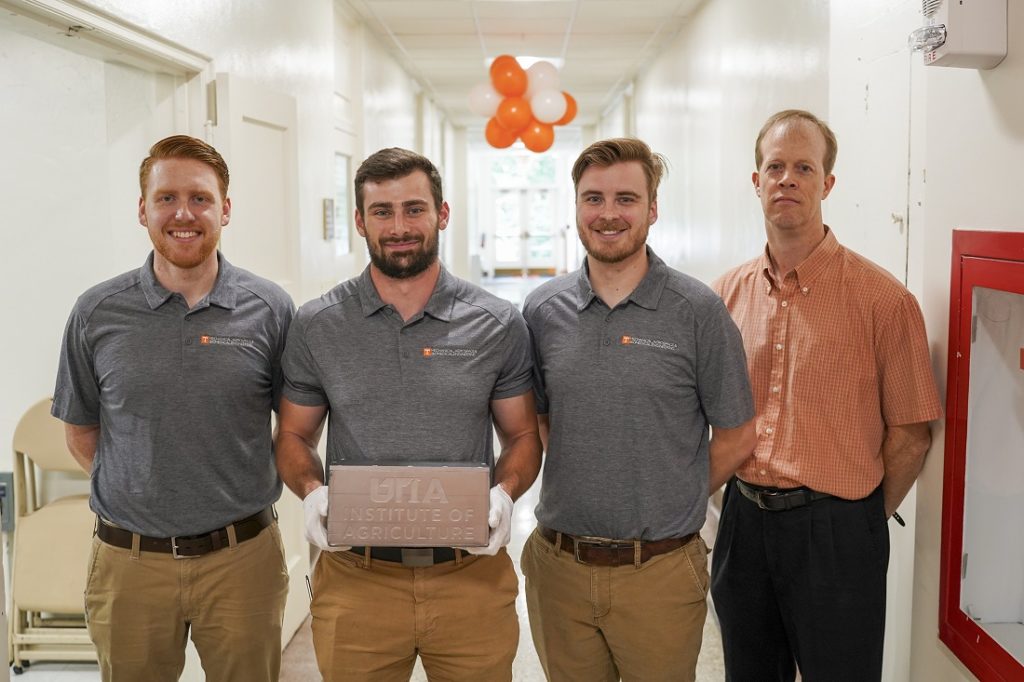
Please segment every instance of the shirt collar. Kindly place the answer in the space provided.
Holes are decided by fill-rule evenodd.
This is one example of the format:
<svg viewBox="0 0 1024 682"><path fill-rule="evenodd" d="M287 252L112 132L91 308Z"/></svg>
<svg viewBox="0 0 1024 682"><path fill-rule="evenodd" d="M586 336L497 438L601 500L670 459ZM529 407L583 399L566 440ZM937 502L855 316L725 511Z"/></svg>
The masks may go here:
<svg viewBox="0 0 1024 682"><path fill-rule="evenodd" d="M447 322L451 320L453 310L459 285L457 278L450 274L442 263L436 285L422 312L441 321ZM373 282L369 264L360 275L358 279L357 286L362 311L365 318L388 306L380 297Z"/></svg>
<svg viewBox="0 0 1024 682"><path fill-rule="evenodd" d="M794 268L797 284L802 287L810 286L818 277L828 269L831 259L840 252L841 247L831 229L826 225L824 238L815 248L808 257ZM768 246L766 245L764 253L760 256L759 265L763 275L770 285L780 286L772 277Z"/></svg>
<svg viewBox="0 0 1024 682"><path fill-rule="evenodd" d="M657 256L649 246L645 246L648 260L648 269L641 281L626 300L647 309L656 310L667 280L668 268L664 261ZM577 287L577 311L582 312L597 298L589 279L589 255L578 272Z"/></svg>
<svg viewBox="0 0 1024 682"><path fill-rule="evenodd" d="M237 278L237 269L228 262L218 250L216 254L218 261L218 273L213 288L205 298L205 305L215 305L227 309L235 309L237 302L237 291L235 285ZM155 254L151 251L145 263L140 269L140 279L143 292L149 306L154 310L166 303L175 293L165 288L156 278L153 267Z"/></svg>
<svg viewBox="0 0 1024 682"><path fill-rule="evenodd" d="M450 322L459 286L458 280L441 265L439 276L433 292L425 307L423 312L441 321Z"/></svg>

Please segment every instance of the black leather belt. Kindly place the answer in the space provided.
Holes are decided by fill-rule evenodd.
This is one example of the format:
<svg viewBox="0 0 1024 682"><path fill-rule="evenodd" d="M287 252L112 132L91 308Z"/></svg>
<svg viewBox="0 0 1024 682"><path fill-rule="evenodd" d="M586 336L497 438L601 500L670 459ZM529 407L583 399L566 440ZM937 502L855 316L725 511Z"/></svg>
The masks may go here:
<svg viewBox="0 0 1024 682"><path fill-rule="evenodd" d="M202 534L161 538L138 535L140 551L164 553L172 554L176 559L198 557L225 547L229 545L227 526ZM271 506L251 516L233 523L234 530L237 544L255 538L263 529L275 522L276 514ZM101 518L97 521L96 534L103 542L120 548L131 549L135 534L128 530L112 525Z"/></svg>
<svg viewBox="0 0 1024 682"><path fill-rule="evenodd" d="M370 547L370 557L375 560L399 563L405 566L427 566L456 560L456 551L466 552L449 547L417 548L387 547ZM363 558L367 548L362 546L354 546L349 550Z"/></svg>
<svg viewBox="0 0 1024 682"><path fill-rule="evenodd" d="M784 511L805 506L816 500L833 497L829 494L815 491L809 488L804 487L789 489L767 488L750 484L737 478L736 482L739 492L745 497L753 502L761 509L771 511Z"/></svg>
<svg viewBox="0 0 1024 682"><path fill-rule="evenodd" d="M697 533L692 533L681 537L652 541L615 540L582 536L573 536L562 532L560 549L573 555L578 562L589 565L613 567L636 564L636 542L640 544L640 556L639 560L641 564L656 556L673 551L688 544ZM555 544L558 537L557 531L538 525L538 533L549 542Z"/></svg>

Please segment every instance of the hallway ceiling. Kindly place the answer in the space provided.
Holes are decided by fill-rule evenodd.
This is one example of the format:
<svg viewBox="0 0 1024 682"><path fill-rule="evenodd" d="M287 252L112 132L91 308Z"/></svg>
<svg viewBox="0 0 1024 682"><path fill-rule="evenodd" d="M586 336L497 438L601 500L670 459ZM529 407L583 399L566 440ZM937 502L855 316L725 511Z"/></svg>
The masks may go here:
<svg viewBox="0 0 1024 682"><path fill-rule="evenodd" d="M416 79L456 125L481 126L486 122L468 110L467 97L471 87L488 79L489 60L502 54L563 61L560 70L561 89L575 97L580 108L575 124L592 124L621 91L626 89L640 69L669 44L673 37L705 0L344 0L396 59Z"/></svg>

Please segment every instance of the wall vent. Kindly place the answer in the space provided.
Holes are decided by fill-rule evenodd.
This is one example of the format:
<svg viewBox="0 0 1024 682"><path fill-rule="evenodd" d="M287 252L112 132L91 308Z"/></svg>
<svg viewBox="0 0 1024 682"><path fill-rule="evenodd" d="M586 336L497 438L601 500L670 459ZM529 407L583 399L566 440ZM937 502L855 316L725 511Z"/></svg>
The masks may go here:
<svg viewBox="0 0 1024 682"><path fill-rule="evenodd" d="M922 14L927 18L929 18L935 14L941 6L944 0L922 0Z"/></svg>

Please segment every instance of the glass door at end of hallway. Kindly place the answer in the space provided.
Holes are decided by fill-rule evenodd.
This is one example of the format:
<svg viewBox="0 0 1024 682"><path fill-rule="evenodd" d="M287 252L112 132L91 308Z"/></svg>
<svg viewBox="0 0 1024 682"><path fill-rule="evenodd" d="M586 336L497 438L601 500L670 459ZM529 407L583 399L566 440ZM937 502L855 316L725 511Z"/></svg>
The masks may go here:
<svg viewBox="0 0 1024 682"><path fill-rule="evenodd" d="M495 197L493 271L494 276L550 276L555 274L558 262L558 239L556 201L557 192L551 188L527 188L498 189Z"/></svg>

